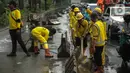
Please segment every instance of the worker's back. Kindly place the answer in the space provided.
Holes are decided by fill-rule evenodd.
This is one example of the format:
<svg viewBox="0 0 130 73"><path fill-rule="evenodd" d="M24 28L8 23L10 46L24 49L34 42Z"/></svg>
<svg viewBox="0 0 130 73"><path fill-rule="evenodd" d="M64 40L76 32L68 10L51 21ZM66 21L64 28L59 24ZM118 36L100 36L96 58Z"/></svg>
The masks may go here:
<svg viewBox="0 0 130 73"><path fill-rule="evenodd" d="M39 27L35 27L32 31L32 33L37 33L37 35L45 35L47 31L48 33L49 30L43 27L37 26Z"/></svg>

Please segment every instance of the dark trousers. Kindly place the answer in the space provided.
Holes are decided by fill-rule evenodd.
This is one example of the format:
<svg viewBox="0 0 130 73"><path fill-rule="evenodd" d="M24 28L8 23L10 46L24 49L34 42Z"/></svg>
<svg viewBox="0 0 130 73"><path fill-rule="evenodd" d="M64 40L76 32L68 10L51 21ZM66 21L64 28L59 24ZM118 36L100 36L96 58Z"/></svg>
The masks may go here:
<svg viewBox="0 0 130 73"><path fill-rule="evenodd" d="M81 39L78 37L74 38L76 39L76 46L81 46ZM87 38L86 36L83 40L83 48L85 49L87 46Z"/></svg>
<svg viewBox="0 0 130 73"><path fill-rule="evenodd" d="M104 46L96 46L95 48L94 59L97 66L102 66L102 54Z"/></svg>
<svg viewBox="0 0 130 73"><path fill-rule="evenodd" d="M13 30L9 30L10 36L11 36L12 44L12 53L16 53L17 49L17 40L18 42L22 48L25 53L27 53L27 50L21 36L21 31Z"/></svg>

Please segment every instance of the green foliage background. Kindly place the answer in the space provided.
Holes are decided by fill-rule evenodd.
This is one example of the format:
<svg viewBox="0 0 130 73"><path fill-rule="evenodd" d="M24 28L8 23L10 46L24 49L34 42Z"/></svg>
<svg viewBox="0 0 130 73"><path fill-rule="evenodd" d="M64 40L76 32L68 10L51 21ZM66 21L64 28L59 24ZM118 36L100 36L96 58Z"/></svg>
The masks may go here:
<svg viewBox="0 0 130 73"><path fill-rule="evenodd" d="M1 27L8 25L9 24L8 21L8 16L9 10L7 8L7 4L10 3L8 2L12 0L0 0L0 27L3 26ZM28 0L23 0L24 2L24 7L21 11L22 17L24 20L28 14L32 11L32 12L36 12L37 11L38 12L43 12L45 9L45 0L41 0L40 7L41 8L37 8L36 11L35 11L34 7L33 9L32 7L30 11L28 7L29 5L28 4ZM46 4L47 10L54 8L64 7L70 5L71 1L72 0L46 0L47 2L47 6ZM96 0L82 0L83 2L92 3L96 2ZM13 0L16 1L18 3L19 0Z"/></svg>
<svg viewBox="0 0 130 73"><path fill-rule="evenodd" d="M8 16L9 10L7 8L7 1L5 0L0 0L0 26L3 27L7 25L8 25Z"/></svg>

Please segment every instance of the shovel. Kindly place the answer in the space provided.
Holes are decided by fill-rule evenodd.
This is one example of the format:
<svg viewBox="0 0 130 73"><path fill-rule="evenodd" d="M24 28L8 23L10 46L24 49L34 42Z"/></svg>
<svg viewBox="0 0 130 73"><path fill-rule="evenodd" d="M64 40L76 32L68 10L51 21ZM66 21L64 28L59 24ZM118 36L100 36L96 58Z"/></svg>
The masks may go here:
<svg viewBox="0 0 130 73"><path fill-rule="evenodd" d="M81 52L78 60L79 62L78 68L79 72L80 73L91 73L91 69L92 63L90 59L88 58L86 58L88 57L84 55L83 48L83 38L81 38Z"/></svg>
<svg viewBox="0 0 130 73"><path fill-rule="evenodd" d="M83 38L81 38L81 50L79 58L79 60L84 56L83 51Z"/></svg>
<svg viewBox="0 0 130 73"><path fill-rule="evenodd" d="M81 47L81 49L80 48L77 48L77 52L79 50L80 51L80 54L79 57L75 55L74 58L75 58L75 63L76 63L76 73L79 73L79 68L78 67L79 67L79 64L80 62L79 63L80 59L82 59L83 56L83 38L81 38L81 46L80 47ZM80 50L79 49L80 49Z"/></svg>

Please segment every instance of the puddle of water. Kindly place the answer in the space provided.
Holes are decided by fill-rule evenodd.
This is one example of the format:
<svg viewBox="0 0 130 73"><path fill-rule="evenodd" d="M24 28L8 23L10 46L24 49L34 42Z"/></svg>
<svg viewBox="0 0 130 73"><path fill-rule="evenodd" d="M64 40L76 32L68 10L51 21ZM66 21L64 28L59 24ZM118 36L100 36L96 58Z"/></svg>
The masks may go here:
<svg viewBox="0 0 130 73"><path fill-rule="evenodd" d="M7 43L8 42L12 42L10 41L12 40L5 38L1 40L0 39L0 44Z"/></svg>
<svg viewBox="0 0 130 73"><path fill-rule="evenodd" d="M17 62L17 64L22 64L22 62Z"/></svg>

